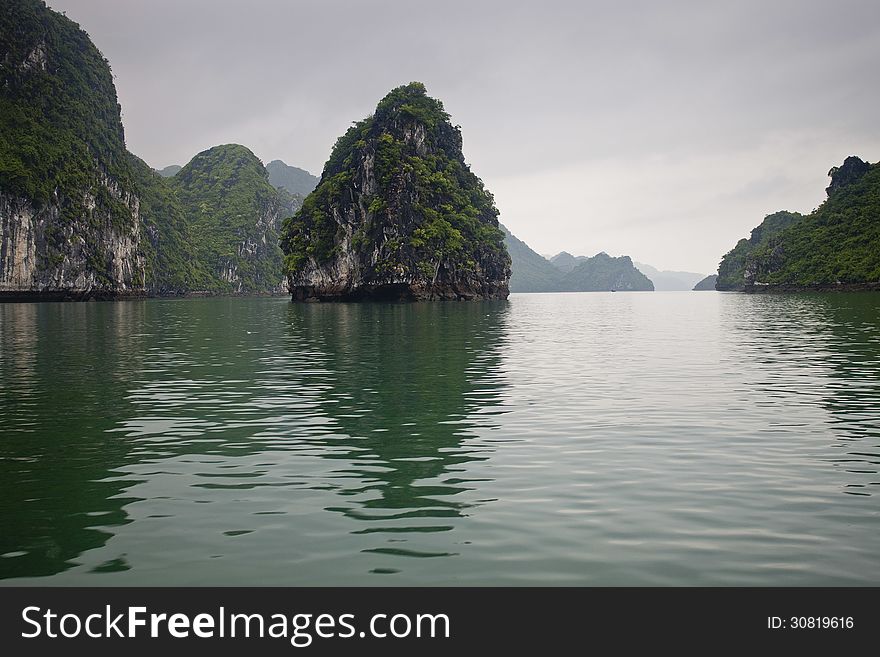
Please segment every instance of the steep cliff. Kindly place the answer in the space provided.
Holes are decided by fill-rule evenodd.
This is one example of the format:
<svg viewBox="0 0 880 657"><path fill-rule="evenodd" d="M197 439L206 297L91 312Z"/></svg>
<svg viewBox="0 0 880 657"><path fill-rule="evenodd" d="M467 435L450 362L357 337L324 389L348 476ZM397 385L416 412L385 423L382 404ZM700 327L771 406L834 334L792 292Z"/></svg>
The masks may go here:
<svg viewBox="0 0 880 657"><path fill-rule="evenodd" d="M779 213L769 216L753 231L749 240L741 240L733 250L724 256L720 264L717 288L749 291L819 289L825 290L880 289L880 163L870 164L850 155L841 166L830 169L831 183L827 189L828 198L810 214Z"/></svg>
<svg viewBox="0 0 880 657"><path fill-rule="evenodd" d="M464 161L460 129L454 127L440 102L427 96L424 85L414 83L394 89L379 103L374 114L353 126L337 141L317 187L306 199L300 212L284 223L282 242L290 288L295 300L379 298L424 299L507 298L510 265L492 196Z"/></svg>
<svg viewBox="0 0 880 657"><path fill-rule="evenodd" d="M248 149L240 145L230 144L215 147L198 154L169 181L175 189L188 224L199 268L192 283L193 290L238 294L283 292L282 255L278 241L279 217L292 209L289 198L285 201L269 183L267 173L259 159Z"/></svg>
<svg viewBox="0 0 880 657"><path fill-rule="evenodd" d="M48 8L40 0L5 0L0 15L0 294L7 297L35 294L82 297L139 293L143 289L144 261L140 251L139 199L133 191L120 114L109 65L80 26Z"/></svg>

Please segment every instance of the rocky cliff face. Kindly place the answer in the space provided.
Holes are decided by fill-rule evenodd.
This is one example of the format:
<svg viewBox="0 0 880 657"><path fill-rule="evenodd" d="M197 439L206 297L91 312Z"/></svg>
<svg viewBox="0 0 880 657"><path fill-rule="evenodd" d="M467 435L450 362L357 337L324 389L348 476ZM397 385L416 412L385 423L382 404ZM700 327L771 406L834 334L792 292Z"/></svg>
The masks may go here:
<svg viewBox="0 0 880 657"><path fill-rule="evenodd" d="M132 190L119 108L108 64L79 26L35 0L8 0L0 17L0 292L4 297L34 294L81 297L139 293L143 289L144 263L140 248L139 200Z"/></svg>
<svg viewBox="0 0 880 657"><path fill-rule="evenodd" d="M144 290L144 260L139 248L138 198L122 190L111 180L106 178L98 182L102 190L123 205L130 212L131 223L119 225L105 209L99 206L95 194L86 191L83 197L84 212L73 218L63 218L68 203L63 198L38 207L31 199L0 194L0 293L8 297L26 297L32 294L64 298L108 297L139 294Z"/></svg>
<svg viewBox="0 0 880 657"><path fill-rule="evenodd" d="M461 132L451 123L440 102L428 97L423 84L413 83L393 91L380 102L374 115L353 126L336 144L317 188L307 197L300 211L283 225L282 241L291 294L297 300L377 299L482 299L507 297L510 266L492 197L463 160Z"/></svg>
<svg viewBox="0 0 880 657"><path fill-rule="evenodd" d="M860 158L856 156L849 156L844 161L840 167L833 167L829 170L828 175L831 179L831 183L826 189L826 194L829 196L842 189L858 182L870 169L871 165Z"/></svg>

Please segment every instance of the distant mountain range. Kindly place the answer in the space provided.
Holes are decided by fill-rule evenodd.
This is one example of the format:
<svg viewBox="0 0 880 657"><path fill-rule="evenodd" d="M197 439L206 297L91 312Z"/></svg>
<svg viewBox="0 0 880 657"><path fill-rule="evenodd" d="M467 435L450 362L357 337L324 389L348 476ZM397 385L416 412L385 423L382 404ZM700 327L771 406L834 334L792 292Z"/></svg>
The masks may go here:
<svg viewBox="0 0 880 657"><path fill-rule="evenodd" d="M716 288L716 283L718 278L718 274L713 274L706 277L695 285L693 289L695 291L714 291Z"/></svg>
<svg viewBox="0 0 880 657"><path fill-rule="evenodd" d="M156 170L159 175L163 177L168 178L175 176L183 167L180 165L175 164L167 166L162 169Z"/></svg>
<svg viewBox="0 0 880 657"><path fill-rule="evenodd" d="M512 261L511 270L510 288L511 292L538 292L555 291L561 275L561 271L548 260L534 251L526 244L517 238L502 224L500 227L505 235L505 244Z"/></svg>
<svg viewBox="0 0 880 657"><path fill-rule="evenodd" d="M630 256L612 257L602 252L592 257L574 256L564 251L548 260L534 251L502 225L505 236L505 244L512 260L510 288L511 292L555 292L628 290L635 291L654 291L653 283L634 266Z"/></svg>
<svg viewBox="0 0 880 657"><path fill-rule="evenodd" d="M273 160L266 165L270 184L277 188L283 188L292 194L298 195L304 198L315 189L319 182L319 178L304 170L287 164L280 160Z"/></svg>
<svg viewBox="0 0 880 657"><path fill-rule="evenodd" d="M591 257L575 256L565 250L548 258L537 253L502 225L505 235L505 243L512 260L511 292L608 291L612 290L667 291L691 291L705 280L703 274L692 272L662 271L643 263L633 263L629 256L614 258L603 252ZM714 290L714 278L712 284Z"/></svg>
<svg viewBox="0 0 880 657"><path fill-rule="evenodd" d="M574 268L564 273L559 283L559 291L654 291L654 286L651 280L636 268L629 256L612 257L603 252L591 257L581 257Z"/></svg>
<svg viewBox="0 0 880 657"><path fill-rule="evenodd" d="M705 278L705 274L691 272L673 271L661 271L647 264L636 262L635 266L653 282L656 291L688 291L693 290L695 285Z"/></svg>
<svg viewBox="0 0 880 657"><path fill-rule="evenodd" d="M297 167L291 166L280 160L274 160L265 166L271 184L277 189L285 189L290 193L305 198L317 185L320 179L305 170ZM156 170L159 175L166 178L174 177L184 167L174 164Z"/></svg>
<svg viewBox="0 0 880 657"><path fill-rule="evenodd" d="M562 251L554 256L550 257L549 261L558 269L564 272L569 272L576 268L579 263L587 260L587 256L574 256L566 251Z"/></svg>

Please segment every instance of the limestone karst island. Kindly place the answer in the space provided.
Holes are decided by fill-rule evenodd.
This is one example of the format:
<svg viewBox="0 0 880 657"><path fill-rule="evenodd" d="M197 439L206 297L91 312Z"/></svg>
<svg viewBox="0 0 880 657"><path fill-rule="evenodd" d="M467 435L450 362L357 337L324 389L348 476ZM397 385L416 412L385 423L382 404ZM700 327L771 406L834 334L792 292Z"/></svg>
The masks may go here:
<svg viewBox="0 0 880 657"><path fill-rule="evenodd" d="M317 188L308 196L299 212L283 224L281 242L291 292L295 300L420 299L505 299L509 293L510 263L492 196L464 161L461 130L453 126L441 103L427 95L423 84L414 83L395 89L380 101L373 115L354 125L336 142Z"/></svg>
<svg viewBox="0 0 880 657"><path fill-rule="evenodd" d="M659 632L663 610L676 615L662 629L699 625L676 604L661 604L664 587L698 587L712 598L740 585L757 601L712 637L736 635L747 626L790 638L754 615L774 585L815 615L861 613L855 624L871 637L870 603L847 588L880 586L880 144L877 126L880 2L860 1L629 3L353 0L0 0L0 586L35 587L2 599L0 634L22 622L2 611L61 596L54 628L74 626L68 605L127 603L127 587L149 587L131 609L168 595L167 622L196 603L172 587L193 587L255 635L261 624L241 596L315 622L334 611L385 604L369 587L388 587L385 652L472 654L459 643L396 642L421 595L418 613L449 612L455 628L483 628L455 606L495 612L474 590L491 587L517 610L495 636L517 635L513 654L538 652L524 639L533 629L565 646L606 625L592 611L625 608L612 641L645 624L629 608L641 604ZM588 586L587 597L625 586L621 604L570 605L547 586ZM53 651L28 638L20 651L0 640L4 654L65 654L64 636ZM830 586L839 605L813 605ZM338 653L374 643L355 635ZM540 629L531 617L559 609Z"/></svg>
<svg viewBox="0 0 880 657"><path fill-rule="evenodd" d="M0 299L76 299L174 295L291 294L294 300L416 300L505 298L512 292L636 291L702 289L768 291L811 289L874 289L880 277L877 167L853 156L832 170L827 202L809 215L786 211L773 214L722 258L717 275L663 272L625 256L559 254L545 259L501 225L494 198L464 160L462 130L453 125L441 102L429 96L424 85L416 82L394 89L377 104L374 114L354 124L335 142L320 179L276 159L265 166L247 147L228 143L197 154L186 166L173 165L156 172L127 150L116 91L107 61L76 23L46 8L40 0L13 0L1 16L4 57L0 109Z"/></svg>

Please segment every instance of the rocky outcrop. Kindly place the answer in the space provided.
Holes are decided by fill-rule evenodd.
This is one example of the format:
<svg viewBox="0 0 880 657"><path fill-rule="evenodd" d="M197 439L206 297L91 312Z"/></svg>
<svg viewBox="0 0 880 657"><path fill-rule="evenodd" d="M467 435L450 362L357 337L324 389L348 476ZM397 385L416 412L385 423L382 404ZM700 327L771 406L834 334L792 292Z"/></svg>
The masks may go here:
<svg viewBox="0 0 880 657"><path fill-rule="evenodd" d="M870 164L855 156L849 156L844 161L840 167L834 167L828 171L828 175L831 179L830 185L826 189L826 194L830 196L837 191L858 182L870 169Z"/></svg>
<svg viewBox="0 0 880 657"><path fill-rule="evenodd" d="M31 296L65 298L109 297L143 293L144 259L139 250L140 234L139 200L133 190L115 89L107 62L79 26L36 0L7 0L0 15L0 145L0 297L26 298Z"/></svg>
<svg viewBox="0 0 880 657"><path fill-rule="evenodd" d="M395 89L379 103L374 115L356 124L338 140L324 170L320 184L305 200L302 208L283 225L282 242L290 290L294 300L405 299L476 299L507 298L511 261L505 249L493 199L463 160L461 132L450 121L440 102L428 97L423 84L414 83Z"/></svg>
<svg viewBox="0 0 880 657"><path fill-rule="evenodd" d="M60 298L84 298L141 295L144 284L144 260L139 248L140 238L137 197L120 189L111 179L104 177L97 183L130 213L131 221L120 225L111 214L99 206L94 193L86 192L82 198L86 212L73 218L63 218L65 204L62 199L37 208L30 199L0 194L0 294L5 297L26 298L33 296Z"/></svg>
<svg viewBox="0 0 880 657"><path fill-rule="evenodd" d="M740 240L735 247L723 257L719 267L715 288L722 291L740 291L760 280L760 275L768 270L767 262L771 260L775 263L780 262L782 253L778 237L789 227L802 220L803 214L781 211L765 217L761 224L752 230L749 238Z"/></svg>
<svg viewBox="0 0 880 657"><path fill-rule="evenodd" d="M135 188L140 202L139 213L141 238L140 247L145 259L144 285L146 293L152 296L181 295L191 290L199 279L204 278L204 268L196 257L189 225L177 196L170 182L134 155L128 154Z"/></svg>

